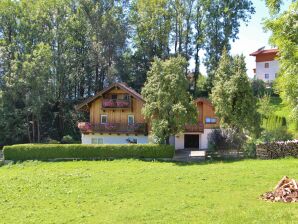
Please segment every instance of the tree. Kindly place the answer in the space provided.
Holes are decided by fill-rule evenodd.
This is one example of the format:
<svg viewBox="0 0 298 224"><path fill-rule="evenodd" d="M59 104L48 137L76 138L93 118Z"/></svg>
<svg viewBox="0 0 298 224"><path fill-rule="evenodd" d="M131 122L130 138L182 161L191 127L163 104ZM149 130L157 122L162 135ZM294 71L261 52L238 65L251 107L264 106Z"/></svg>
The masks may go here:
<svg viewBox="0 0 298 224"><path fill-rule="evenodd" d="M216 72L214 84L211 95L212 102L215 108L215 112L220 119L220 123L223 128L229 128L234 129L240 132L247 130L253 133L257 133L259 129L259 116L257 112L256 99L253 95L252 89L246 73L246 68L244 56L240 56L230 57L225 50L219 63L219 67Z"/></svg>
<svg viewBox="0 0 298 224"><path fill-rule="evenodd" d="M185 67L186 61L183 57L180 56L163 61L161 59L155 58L151 68L147 75L148 77L144 87L142 90L142 94L146 102L143 109L144 116L152 121L152 133L156 141L156 142L164 144L171 135L174 135L184 130L184 125L187 123L191 123L195 122L196 117L196 109L191 97L187 90L188 84L185 74Z"/></svg>
<svg viewBox="0 0 298 224"><path fill-rule="evenodd" d="M235 0L226 1L218 0L213 1L208 1L203 5L205 12L205 22L206 26L205 33L205 45L204 49L206 50L205 65L206 66L209 80L209 91L211 90L215 73L224 48L228 51L230 50L230 41L236 40L238 34L241 21L247 22L255 11L251 1L249 0L241 0L243 1Z"/></svg>
<svg viewBox="0 0 298 224"><path fill-rule="evenodd" d="M259 99L258 105L259 104L258 112L259 112L263 119L268 119L273 113L273 109L270 103L271 99L270 95L267 94L263 96Z"/></svg>
<svg viewBox="0 0 298 224"><path fill-rule="evenodd" d="M265 92L269 92L266 89L266 83L262 80L258 79L254 79L253 81L252 79L252 83L251 81L254 96L258 97L262 97L267 93Z"/></svg>
<svg viewBox="0 0 298 224"><path fill-rule="evenodd" d="M281 3L281 1L271 0L267 0L267 3L271 10L273 16L265 22L266 29L271 31L272 33L270 40L271 43L278 47L278 58L280 66L279 76L278 76L275 87L278 91L284 103L291 108L291 118L295 121L296 125L296 129L298 130L298 76L298 52L297 48L298 44L298 29L297 25L298 17L298 2L296 1L290 5L288 10L281 14L277 14Z"/></svg>

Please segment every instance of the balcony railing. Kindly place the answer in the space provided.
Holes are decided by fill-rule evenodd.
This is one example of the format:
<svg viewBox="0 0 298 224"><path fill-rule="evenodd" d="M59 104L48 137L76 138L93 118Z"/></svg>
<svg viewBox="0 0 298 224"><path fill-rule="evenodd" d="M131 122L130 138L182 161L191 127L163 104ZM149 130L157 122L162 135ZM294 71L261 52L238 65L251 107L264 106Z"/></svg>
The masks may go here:
<svg viewBox="0 0 298 224"><path fill-rule="evenodd" d="M185 132L204 132L204 124L201 122L196 123L198 124L186 125L185 126Z"/></svg>
<svg viewBox="0 0 298 224"><path fill-rule="evenodd" d="M87 122L79 122L78 127L82 133L100 133L119 134L147 134L148 130L147 129L147 124L145 123L123 124L119 123L95 124L91 124Z"/></svg>
<svg viewBox="0 0 298 224"><path fill-rule="evenodd" d="M130 101L128 100L112 99L103 99L102 104L102 108L129 108L130 106Z"/></svg>

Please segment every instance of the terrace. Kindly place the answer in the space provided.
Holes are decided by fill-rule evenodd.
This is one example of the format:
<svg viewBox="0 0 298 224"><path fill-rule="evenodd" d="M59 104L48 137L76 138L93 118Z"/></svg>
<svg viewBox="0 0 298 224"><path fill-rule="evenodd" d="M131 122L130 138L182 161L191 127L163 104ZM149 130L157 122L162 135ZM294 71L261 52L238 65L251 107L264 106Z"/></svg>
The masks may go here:
<svg viewBox="0 0 298 224"><path fill-rule="evenodd" d="M86 134L91 133L99 133L118 134L143 134L147 135L147 123L139 123L129 124L117 123L97 124L91 124L87 122L79 122L78 127L82 133Z"/></svg>

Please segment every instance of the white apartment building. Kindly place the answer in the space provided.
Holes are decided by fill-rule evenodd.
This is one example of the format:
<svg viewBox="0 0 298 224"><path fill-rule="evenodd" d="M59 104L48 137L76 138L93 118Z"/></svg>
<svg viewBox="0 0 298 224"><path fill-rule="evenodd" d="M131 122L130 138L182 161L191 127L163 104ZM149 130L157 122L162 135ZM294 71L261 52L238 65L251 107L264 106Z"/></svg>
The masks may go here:
<svg viewBox="0 0 298 224"><path fill-rule="evenodd" d="M260 48L260 49L250 54L250 56L255 56L256 58L256 67L254 70L254 74L256 79L259 79L264 81L268 83L272 82L277 77L279 68L279 64L277 60L277 57L278 49L273 49L265 50L264 48Z"/></svg>

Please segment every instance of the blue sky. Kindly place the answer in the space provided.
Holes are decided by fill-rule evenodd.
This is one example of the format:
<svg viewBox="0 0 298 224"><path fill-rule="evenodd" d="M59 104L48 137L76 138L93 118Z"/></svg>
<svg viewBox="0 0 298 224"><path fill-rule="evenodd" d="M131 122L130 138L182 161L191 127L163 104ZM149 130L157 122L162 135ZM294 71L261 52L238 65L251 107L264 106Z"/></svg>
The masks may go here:
<svg viewBox="0 0 298 224"><path fill-rule="evenodd" d="M255 58L248 55L252 52L263 46L267 49L272 47L269 43L270 32L265 33L263 29L262 23L263 19L269 17L269 12L265 5L265 0L252 0L256 12L252 15L251 19L248 23L247 26L243 23L241 24L238 37L240 37L235 42L231 43L231 55L239 54L243 54L246 58L247 69L247 73L249 77L253 77L253 68L255 68ZM287 9L291 2L291 0L285 0L281 10ZM206 74L205 68L201 69L202 74ZM192 67L193 63L189 66ZM203 52L200 54L203 55Z"/></svg>

